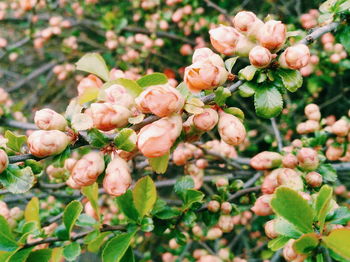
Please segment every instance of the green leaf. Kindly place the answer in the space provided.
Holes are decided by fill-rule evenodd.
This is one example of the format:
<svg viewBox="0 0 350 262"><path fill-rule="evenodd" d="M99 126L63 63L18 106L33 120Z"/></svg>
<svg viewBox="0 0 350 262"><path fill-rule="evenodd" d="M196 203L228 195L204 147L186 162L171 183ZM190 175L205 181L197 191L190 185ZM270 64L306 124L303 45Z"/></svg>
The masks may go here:
<svg viewBox="0 0 350 262"><path fill-rule="evenodd" d="M189 90L185 83L186 82L182 82L175 88L178 90L185 100L186 100L191 97L193 96L191 92Z"/></svg>
<svg viewBox="0 0 350 262"><path fill-rule="evenodd" d="M102 258L103 262L119 262L123 257L129 247L130 243L131 240L136 232L136 231L133 232L120 234L114 237L107 243L102 252Z"/></svg>
<svg viewBox="0 0 350 262"><path fill-rule="evenodd" d="M231 96L231 92L227 89L229 88L225 88L221 86L214 91L215 95L214 99L215 103L219 106L221 106L225 105L225 102L227 98Z"/></svg>
<svg viewBox="0 0 350 262"><path fill-rule="evenodd" d="M92 206L94 210L96 215L97 215L98 219L100 219L100 210L98 202L98 185L95 181L95 183L89 186L83 187L81 191L83 195L87 197Z"/></svg>
<svg viewBox="0 0 350 262"><path fill-rule="evenodd" d="M70 236L70 234L74 226L76 221L81 213L83 209L83 207L81 203L79 201L75 200L71 202L66 206L66 207L63 214L63 222L65 226L66 230L66 236L68 240Z"/></svg>
<svg viewBox="0 0 350 262"><path fill-rule="evenodd" d="M135 206L133 199L133 195L131 191L132 190L127 190L125 194L122 195L117 197L116 199L118 206L125 215L130 219L136 222L139 220L140 216Z"/></svg>
<svg viewBox="0 0 350 262"><path fill-rule="evenodd" d="M322 239L328 248L332 249L333 251L346 259L350 259L350 250L349 245L350 233L350 229L344 228L340 229L336 229L332 231L331 232L328 236L324 236Z"/></svg>
<svg viewBox="0 0 350 262"><path fill-rule="evenodd" d="M115 84L122 85L129 93L131 95L134 97L136 97L140 95L143 90L143 89L137 82L130 79L124 78L118 78L118 79L110 81L104 84L103 89L107 88L112 85Z"/></svg>
<svg viewBox="0 0 350 262"><path fill-rule="evenodd" d="M18 240L17 243L22 244L26 243L27 239L29 236L30 235L39 235L40 233L39 226L41 225L35 221L29 221L31 222L26 222L21 228L21 232L22 234Z"/></svg>
<svg viewBox="0 0 350 262"><path fill-rule="evenodd" d="M118 147L117 148L125 151L130 152L134 150L136 146L137 136L136 132L133 129L129 128L124 128L115 136L114 140L114 144Z"/></svg>
<svg viewBox="0 0 350 262"><path fill-rule="evenodd" d="M297 91L302 85L303 81L303 79L301 73L297 70L283 69L279 69L277 72L277 73L281 78L284 86L288 91L293 92Z"/></svg>
<svg viewBox="0 0 350 262"><path fill-rule="evenodd" d="M320 253L316 255L316 262L323 262L324 260L323 255L324 254Z"/></svg>
<svg viewBox="0 0 350 262"><path fill-rule="evenodd" d="M0 216L0 235L3 235L8 236L6 237L12 240L15 240L14 236L11 231L11 229L6 219L1 215Z"/></svg>
<svg viewBox="0 0 350 262"><path fill-rule="evenodd" d="M141 230L144 232L149 232L153 231L154 227L154 224L152 218L148 217L144 217L141 222Z"/></svg>
<svg viewBox="0 0 350 262"><path fill-rule="evenodd" d="M4 217L0 215L0 227L1 225L0 232L0 251L8 251L6 252L15 251L18 247L18 245L15 240L12 234L9 226L7 222Z"/></svg>
<svg viewBox="0 0 350 262"><path fill-rule="evenodd" d="M29 222L33 221L33 222L37 223L37 226L40 227L40 220L39 211L40 207L39 204L39 200L37 197L33 197L28 203L26 207L24 212L24 216L26 221Z"/></svg>
<svg viewBox="0 0 350 262"><path fill-rule="evenodd" d="M155 73L151 74L144 76L137 80L137 83L143 88L150 86L159 85L168 83L168 80L165 74L161 73Z"/></svg>
<svg viewBox="0 0 350 262"><path fill-rule="evenodd" d="M90 145L100 148L104 146L109 143L109 141L108 137L103 134L98 130L94 128L87 131L87 139Z"/></svg>
<svg viewBox="0 0 350 262"><path fill-rule="evenodd" d="M34 182L34 175L30 167L25 167L27 168L20 169L18 165L10 164L5 171L1 174L0 179L0 181L4 187L10 191L10 192L15 194L28 192L27 191L33 186Z"/></svg>
<svg viewBox="0 0 350 262"><path fill-rule="evenodd" d="M32 249L35 247L30 247L32 248L28 248L22 249L13 254L9 259L5 261L12 262L25 262L32 251ZM1 260L4 261L6 260Z"/></svg>
<svg viewBox="0 0 350 262"><path fill-rule="evenodd" d="M184 198L184 193L189 189L193 189L194 187L194 182L192 177L190 176L184 176L177 179L177 180L174 186L174 190L176 194L180 196L183 201Z"/></svg>
<svg viewBox="0 0 350 262"><path fill-rule="evenodd" d="M64 247L63 251L63 255L66 260L71 261L75 261L78 256L79 256L81 252L81 248L79 243L75 242L73 242L68 245Z"/></svg>
<svg viewBox="0 0 350 262"><path fill-rule="evenodd" d="M235 116L241 120L243 121L245 117L244 113L240 108L234 107L228 107L230 108L225 108L224 111L229 114L231 114Z"/></svg>
<svg viewBox="0 0 350 262"><path fill-rule="evenodd" d="M7 147L8 147L16 152L20 152L23 145L27 141L27 137L23 135L17 135L10 131L11 130L6 130L5 134L4 135L5 138L8 139L7 144L6 142Z"/></svg>
<svg viewBox="0 0 350 262"><path fill-rule="evenodd" d="M250 65L248 66L247 66L239 71L238 75L241 80L244 80L251 81L254 77L257 70L257 68L251 65Z"/></svg>
<svg viewBox="0 0 350 262"><path fill-rule="evenodd" d="M99 95L101 89L95 86L91 86L84 89L82 94L78 97L79 104L83 105L84 104L92 101L97 99ZM73 121L73 118L72 119Z"/></svg>
<svg viewBox="0 0 350 262"><path fill-rule="evenodd" d="M80 214L80 215L77 220L76 223L77 226L84 227L92 227L96 225L97 223L97 221L92 217L86 214Z"/></svg>
<svg viewBox="0 0 350 262"><path fill-rule="evenodd" d="M268 249L269 247L272 251L276 251L280 249L285 246L285 245L289 240L291 238L284 236L280 236L274 239L269 241L268 244Z"/></svg>
<svg viewBox="0 0 350 262"><path fill-rule="evenodd" d="M232 72L231 71L236 62L239 57L237 55L236 57L232 57L226 60L225 61L225 66L228 72Z"/></svg>
<svg viewBox="0 0 350 262"><path fill-rule="evenodd" d="M246 81L246 82L243 83L239 88L239 92L240 96L245 97L249 97L254 95L255 93L255 88L257 88L254 83Z"/></svg>
<svg viewBox="0 0 350 262"><path fill-rule="evenodd" d="M52 254L50 262L60 262L62 260L63 254L63 248L61 247L57 247L52 249Z"/></svg>
<svg viewBox="0 0 350 262"><path fill-rule="evenodd" d="M182 209L185 210L190 208L193 204L198 202L198 203L202 202L203 198L204 198L204 194L200 191L193 189L189 189L185 191L184 197L183 202L184 200L184 205Z"/></svg>
<svg viewBox="0 0 350 262"><path fill-rule="evenodd" d="M330 164L321 164L316 171L320 174L322 175L324 183L325 182L335 182L337 179L337 175L336 171L332 165Z"/></svg>
<svg viewBox="0 0 350 262"><path fill-rule="evenodd" d="M79 70L91 73L98 76L103 79L103 80L108 81L109 77L109 71L107 66L103 58L100 54L96 53L90 53L86 54L81 58L79 60L76 64L76 69Z"/></svg>
<svg viewBox="0 0 350 262"><path fill-rule="evenodd" d="M149 163L153 171L157 173L158 174L163 174L166 172L168 165L170 154L168 153L164 155L159 157L152 158L148 158Z"/></svg>
<svg viewBox="0 0 350 262"><path fill-rule="evenodd" d="M34 251L31 253L30 254L26 261L27 262L49 262L51 257L52 251L52 249L39 249L41 250Z"/></svg>
<svg viewBox="0 0 350 262"><path fill-rule="evenodd" d="M254 100L256 114L261 117L266 118L272 118L278 116L282 110L283 106L283 102L281 93L279 91L276 87L272 86L273 87L261 87L257 88L255 93Z"/></svg>
<svg viewBox="0 0 350 262"><path fill-rule="evenodd" d="M339 224L343 225L347 224L350 220L350 209L346 207L340 207L335 210L333 215L330 221L328 221L332 224Z"/></svg>
<svg viewBox="0 0 350 262"><path fill-rule="evenodd" d="M317 196L315 204L316 216L317 221L319 222L320 232L323 232L324 223L327 215L330 210L330 205L332 197L333 190L330 186L326 185L324 185L320 190Z"/></svg>
<svg viewBox="0 0 350 262"><path fill-rule="evenodd" d="M349 26L343 26L343 31L342 29L339 33L339 39L341 44L343 45L347 52L350 52L350 30Z"/></svg>
<svg viewBox="0 0 350 262"><path fill-rule="evenodd" d="M152 209L155 203L157 198L157 194L155 185L153 181L149 176L145 176L137 181L134 188L132 192L134 204L138 212L141 217L148 214Z"/></svg>
<svg viewBox="0 0 350 262"><path fill-rule="evenodd" d="M97 253L98 252L100 248L107 239L107 236L111 234L111 232L104 232L100 234L95 239L90 242L89 243L87 248L89 252Z"/></svg>
<svg viewBox="0 0 350 262"><path fill-rule="evenodd" d="M152 215L156 216L156 217L164 220L173 218L179 216L181 213L182 212L178 209L174 207L170 207L164 200L158 199L157 200L152 211Z"/></svg>
<svg viewBox="0 0 350 262"><path fill-rule="evenodd" d="M307 201L296 191L286 187L280 187L276 190L274 198L271 201L271 206L275 213L282 217L286 220L292 224L299 230L303 233L309 233L313 232L312 224L314 216L313 209L309 205Z"/></svg>
<svg viewBox="0 0 350 262"><path fill-rule="evenodd" d="M135 260L132 248L130 247L129 247L121 260L121 262L135 262Z"/></svg>
<svg viewBox="0 0 350 262"><path fill-rule="evenodd" d="M315 233L311 233L309 234L305 234L298 239L294 242L293 247L296 252L300 254L308 254L318 246L319 242L319 240L316 234Z"/></svg>
<svg viewBox="0 0 350 262"><path fill-rule="evenodd" d="M299 238L302 234L301 232L296 229L294 225L281 218L278 218L275 223L275 229L278 234L291 238L295 238L295 239Z"/></svg>
<svg viewBox="0 0 350 262"><path fill-rule="evenodd" d="M63 152L59 154L54 156L53 159L53 160L52 164L56 167L63 167L64 165L65 160L69 158L71 154L71 150L70 147L67 147Z"/></svg>

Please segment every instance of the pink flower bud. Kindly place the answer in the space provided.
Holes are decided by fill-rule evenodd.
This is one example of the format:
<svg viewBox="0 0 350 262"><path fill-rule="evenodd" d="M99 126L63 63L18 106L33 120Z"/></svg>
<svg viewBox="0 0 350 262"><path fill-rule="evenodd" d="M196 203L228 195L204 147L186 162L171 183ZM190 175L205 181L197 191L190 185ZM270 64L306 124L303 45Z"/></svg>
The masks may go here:
<svg viewBox="0 0 350 262"><path fill-rule="evenodd" d="M206 238L209 240L215 240L221 237L223 233L221 229L217 227L212 227L214 228L209 229L207 233Z"/></svg>
<svg viewBox="0 0 350 262"><path fill-rule="evenodd" d="M192 49L191 45L187 44L185 44L181 46L180 51L181 55L186 56L191 55L193 53L193 49Z"/></svg>
<svg viewBox="0 0 350 262"><path fill-rule="evenodd" d="M245 32L247 32L253 24L258 18L256 16L253 12L246 11L242 11L237 13L233 20L234 27L238 30L244 33Z"/></svg>
<svg viewBox="0 0 350 262"><path fill-rule="evenodd" d="M77 162L73 168L71 176L77 186L81 187L86 186L92 185L96 180L100 174L104 171L105 165L103 157L101 153L95 152L91 152L85 155L79 160Z"/></svg>
<svg viewBox="0 0 350 262"><path fill-rule="evenodd" d="M265 233L268 237L272 239L277 237L280 235L276 232L275 227L275 225L277 221L275 220L271 220L267 222L264 227L265 231Z"/></svg>
<svg viewBox="0 0 350 262"><path fill-rule="evenodd" d="M305 134L312 133L318 130L319 130L320 126L319 122L314 120L307 120L306 122L298 124L297 129L296 129L299 134Z"/></svg>
<svg viewBox="0 0 350 262"><path fill-rule="evenodd" d="M264 178L261 189L264 195L265 194L273 194L275 190L279 185L279 184L277 180L278 171L273 170L269 175L268 175ZM278 170L277 168L276 170Z"/></svg>
<svg viewBox="0 0 350 262"><path fill-rule="evenodd" d="M220 27L213 29L209 30L211 44L212 44L215 49L220 53L224 54L225 55L233 55L236 51L236 47L240 38L244 36L238 32L235 28L229 26L225 26L221 25Z"/></svg>
<svg viewBox="0 0 350 262"><path fill-rule="evenodd" d="M64 163L64 168L70 172L71 172L73 168L77 161L76 159L72 158L67 158Z"/></svg>
<svg viewBox="0 0 350 262"><path fill-rule="evenodd" d="M123 86L115 84L105 89L105 93L106 97L105 96L105 101L110 103L123 106L130 109L134 104L134 100L133 96L128 93L128 92Z"/></svg>
<svg viewBox="0 0 350 262"><path fill-rule="evenodd" d="M9 163L9 160L7 154L4 150L0 149L0 173L2 173L7 167Z"/></svg>
<svg viewBox="0 0 350 262"><path fill-rule="evenodd" d="M63 131L65 130L67 126L67 122L65 118L64 117L53 110L49 109L45 108L47 109L43 109L36 112L34 117L34 121L37 127L44 130L59 130Z"/></svg>
<svg viewBox="0 0 350 262"><path fill-rule="evenodd" d="M204 61L208 59L209 59L209 57L218 55L214 53L211 49L207 48L196 48L194 52L192 58L192 62L194 63ZM219 65L222 66L223 66L223 64L220 59L221 58L217 58L219 61Z"/></svg>
<svg viewBox="0 0 350 262"><path fill-rule="evenodd" d="M334 43L335 39L333 35L331 35L333 34L329 32L325 34L321 37L321 40L322 44L326 45L324 44L328 43Z"/></svg>
<svg viewBox="0 0 350 262"><path fill-rule="evenodd" d="M203 131L209 131L213 129L218 122L218 113L214 110L210 108L204 108L204 112L193 116L193 123L196 129Z"/></svg>
<svg viewBox="0 0 350 262"><path fill-rule="evenodd" d="M223 187L228 186L229 182L227 178L225 177L220 177L222 178L218 178L215 183L216 187Z"/></svg>
<svg viewBox="0 0 350 262"><path fill-rule="evenodd" d="M189 147L190 144L186 143L180 143L176 148L173 153L173 163L174 161L175 165L182 166L180 165L185 165L188 160L193 157L193 150L190 148Z"/></svg>
<svg viewBox="0 0 350 262"><path fill-rule="evenodd" d="M292 169L288 168L280 168L273 171L276 172L277 172L277 181L279 185L282 185L288 187L297 191L299 191L303 190L304 186L303 180L302 180L301 176L297 172Z"/></svg>
<svg viewBox="0 0 350 262"><path fill-rule="evenodd" d="M308 119L311 120L319 121L321 118L321 114L318 105L314 104L309 104L305 107L304 112L305 114Z"/></svg>
<svg viewBox="0 0 350 262"><path fill-rule="evenodd" d="M254 66L258 68L264 68L268 66L271 62L272 58L272 54L271 53L268 49L261 46L255 46L255 47L251 49L249 53L249 57L250 63Z"/></svg>
<svg viewBox="0 0 350 262"><path fill-rule="evenodd" d="M92 88L101 88L103 84L103 83L99 78L94 75L90 74L89 76L83 78L79 83L77 87L78 93L79 96L83 94L84 92L84 90Z"/></svg>
<svg viewBox="0 0 350 262"><path fill-rule="evenodd" d="M221 205L221 212L224 214L230 214L230 213L232 210L232 205L228 202L223 202Z"/></svg>
<svg viewBox="0 0 350 262"><path fill-rule="evenodd" d="M106 173L105 177L103 181L103 187L107 193L113 196L119 196L125 193L126 191L130 186L132 182L132 180L129 167L126 161L121 158L117 157L115 157L108 165L106 169Z"/></svg>
<svg viewBox="0 0 350 262"><path fill-rule="evenodd" d="M149 87L144 91L135 99L138 109L144 113L152 113L160 117L164 117L180 111L184 105L185 101L181 94L180 94L178 90L172 87L168 83L163 85L158 85Z"/></svg>
<svg viewBox="0 0 350 262"><path fill-rule="evenodd" d="M0 200L0 215L4 217L5 219L9 219L10 217L10 210L8 208L7 204L4 202Z"/></svg>
<svg viewBox="0 0 350 262"><path fill-rule="evenodd" d="M192 229L192 233L197 237L202 237L203 235L203 231L201 227L197 225L195 225Z"/></svg>
<svg viewBox="0 0 350 262"><path fill-rule="evenodd" d="M270 202L273 196L274 195L270 195L264 194L257 199L254 205L251 209L256 215L261 216L265 216L270 215L273 213L272 209L270 205Z"/></svg>
<svg viewBox="0 0 350 262"><path fill-rule="evenodd" d="M314 171L310 172L305 176L305 178L306 182L312 187L318 187L322 185L323 179L322 175Z"/></svg>
<svg viewBox="0 0 350 262"><path fill-rule="evenodd" d="M131 115L131 111L124 106L116 105L109 103L92 103L90 107L91 111L91 116L93 120L94 127L101 130L105 131L109 131L117 128L124 127L128 123L128 119Z"/></svg>
<svg viewBox="0 0 350 262"><path fill-rule="evenodd" d="M336 54L332 54L330 57L330 59L331 63L336 64L340 62L341 60L341 58L339 54L335 53Z"/></svg>
<svg viewBox="0 0 350 262"><path fill-rule="evenodd" d="M256 155L250 160L250 164L254 169L259 170L264 170L271 169L277 167L281 164L282 158L282 157L279 153L266 151L264 151Z"/></svg>
<svg viewBox="0 0 350 262"><path fill-rule="evenodd" d="M44 157L59 154L64 151L66 147L67 147L71 140L65 133L57 130L52 130L46 131L42 130L38 130L33 132L28 138L28 146L31 154L35 155L37 157Z"/></svg>
<svg viewBox="0 0 350 262"><path fill-rule="evenodd" d="M284 247L283 250L283 256L287 261L300 262L304 261L306 257L306 255L303 255L299 254L294 250L293 245L295 241L294 239L290 239Z"/></svg>
<svg viewBox="0 0 350 262"><path fill-rule="evenodd" d="M7 40L6 39L1 37L0 40L0 48L3 48L7 46Z"/></svg>
<svg viewBox="0 0 350 262"><path fill-rule="evenodd" d="M258 35L258 39L261 45L266 48L272 51L276 51L280 49L282 47L286 40L286 27L281 21L271 20L267 22L260 28L260 30Z"/></svg>
<svg viewBox="0 0 350 262"><path fill-rule="evenodd" d="M348 134L350 126L346 119L340 119L333 124L331 128L333 134L337 135L338 136L346 136Z"/></svg>
<svg viewBox="0 0 350 262"><path fill-rule="evenodd" d="M327 159L331 161L335 161L339 160L342 156L344 151L342 146L335 146L331 145L327 148L326 153L326 155Z"/></svg>
<svg viewBox="0 0 350 262"><path fill-rule="evenodd" d="M140 131L138 135L138 142L137 140L138 147L144 156L152 158L162 156L169 152L171 147L177 138L180 134L182 129L182 118L178 115L171 115L173 116L163 118L150 124L143 127Z"/></svg>
<svg viewBox="0 0 350 262"><path fill-rule="evenodd" d="M304 170L307 171L311 171L315 170L318 166L319 164L319 160L318 155L316 151L310 148L302 148L298 151L297 156L299 162L299 166Z"/></svg>
<svg viewBox="0 0 350 262"><path fill-rule="evenodd" d="M219 257L212 255L205 255L201 257L197 262L220 262L222 261Z"/></svg>
<svg viewBox="0 0 350 262"><path fill-rule="evenodd" d="M60 167L56 167L52 165L49 165L46 169L46 173L47 173L50 179L59 178L57 179L62 178L63 178L65 174L66 170L65 169Z"/></svg>
<svg viewBox="0 0 350 262"><path fill-rule="evenodd" d="M219 202L215 200L211 200L208 204L208 209L209 211L214 213L218 212L220 208L220 204Z"/></svg>
<svg viewBox="0 0 350 262"><path fill-rule="evenodd" d="M233 231L234 225L233 221L230 215L221 215L218 222L218 225L223 232L226 233Z"/></svg>
<svg viewBox="0 0 350 262"><path fill-rule="evenodd" d="M76 183L73 179L71 175L66 181L67 186L68 186L73 189L78 189L76 190L82 189L80 188L82 187L77 184Z"/></svg>
<svg viewBox="0 0 350 262"><path fill-rule="evenodd" d="M9 94L2 88L0 88L0 104L3 104L7 102L9 98Z"/></svg>
<svg viewBox="0 0 350 262"><path fill-rule="evenodd" d="M229 73L225 69L223 60L218 55L214 54L208 57L210 58L203 60L201 60L185 68L184 80L186 84L190 91L197 93L203 90L207 90L212 89L226 82Z"/></svg>
<svg viewBox="0 0 350 262"><path fill-rule="evenodd" d="M230 145L235 146L241 144L244 140L246 136L246 131L244 126L240 120L236 117L230 114L226 113L222 110L220 110L219 113L220 118L219 119L218 126L218 130L221 137L223 141Z"/></svg>
<svg viewBox="0 0 350 262"><path fill-rule="evenodd" d="M310 55L309 47L303 44L297 44L290 47L289 47L280 55L279 60L280 66L283 68L287 68L294 69L296 70L306 66L309 63Z"/></svg>
<svg viewBox="0 0 350 262"><path fill-rule="evenodd" d="M298 160L296 156L291 153L286 154L288 155L283 156L282 161L282 163L283 167L288 168L292 168L292 169L296 167L298 164Z"/></svg>

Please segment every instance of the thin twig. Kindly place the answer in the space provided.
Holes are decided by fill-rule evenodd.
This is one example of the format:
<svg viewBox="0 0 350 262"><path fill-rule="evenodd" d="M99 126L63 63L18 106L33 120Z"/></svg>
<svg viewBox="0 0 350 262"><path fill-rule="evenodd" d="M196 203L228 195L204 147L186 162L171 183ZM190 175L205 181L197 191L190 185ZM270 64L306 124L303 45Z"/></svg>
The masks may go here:
<svg viewBox="0 0 350 262"><path fill-rule="evenodd" d="M271 118L270 121L271 119L271 124L277 141L278 147L279 152L282 152L283 148L282 138L276 122L275 118Z"/></svg>

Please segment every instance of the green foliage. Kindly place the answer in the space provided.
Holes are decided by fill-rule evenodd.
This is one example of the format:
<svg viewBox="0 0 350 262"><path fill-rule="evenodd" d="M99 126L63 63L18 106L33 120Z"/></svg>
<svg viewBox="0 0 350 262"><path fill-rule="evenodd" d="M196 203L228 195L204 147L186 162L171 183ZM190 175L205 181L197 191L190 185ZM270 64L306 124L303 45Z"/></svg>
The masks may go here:
<svg viewBox="0 0 350 262"><path fill-rule="evenodd" d="M331 206L330 207L332 196L333 190L330 186L326 185L324 185L320 190L316 199L315 208L316 212L316 216L315 217L319 224L320 230L321 233L323 230L325 220L327 215L330 210Z"/></svg>
<svg viewBox="0 0 350 262"><path fill-rule="evenodd" d="M143 88L147 88L145 87L151 86L165 84L168 82L167 76L161 73L154 73L152 74L151 74L144 76L137 80L137 83Z"/></svg>
<svg viewBox="0 0 350 262"><path fill-rule="evenodd" d="M254 102L255 106L255 110L257 115L264 118L272 118L278 116L282 110L283 107L283 103L282 96L279 90L274 86L266 86L264 87L260 87L255 90Z"/></svg>
<svg viewBox="0 0 350 262"><path fill-rule="evenodd" d="M109 71L105 62L101 55L97 53L89 53L85 55L76 63L76 69L79 70L83 71L96 75L106 81L108 81L109 77Z"/></svg>
<svg viewBox="0 0 350 262"><path fill-rule="evenodd" d="M108 137L103 134L99 131L96 129L94 128L89 130L88 129L87 136L88 141L92 146L97 147L102 147L109 143L109 141Z"/></svg>
<svg viewBox="0 0 350 262"><path fill-rule="evenodd" d="M100 217L100 211L98 203L98 185L99 184L95 183L89 186L83 187L81 191L83 195L87 197L96 214L99 219Z"/></svg>
<svg viewBox="0 0 350 262"><path fill-rule="evenodd" d="M132 192L135 206L140 216L141 217L142 217L148 214L152 209L155 203L157 198L157 194L155 185L152 179L148 176L147 176L138 180Z"/></svg>
<svg viewBox="0 0 350 262"><path fill-rule="evenodd" d="M10 164L5 171L1 174L0 179L1 184L12 193L16 194L20 193L24 193L26 192L33 186L34 182L34 176L33 172L30 167L26 167L21 169L18 165Z"/></svg>
<svg viewBox="0 0 350 262"><path fill-rule="evenodd" d="M135 131L129 128L124 128L115 136L114 140L114 144L119 148L117 149L123 150L128 152L132 152L135 148L136 146L136 142L137 136Z"/></svg>
<svg viewBox="0 0 350 262"><path fill-rule="evenodd" d="M39 204L39 200L37 197L33 197L28 203L25 209L24 214L25 220L28 222L34 222L36 223L38 227L40 227L40 223L39 208L40 210Z"/></svg>
<svg viewBox="0 0 350 262"><path fill-rule="evenodd" d="M76 242L72 242L63 248L63 254L64 258L68 261L76 261L76 258L80 255L81 251L80 244Z"/></svg>
<svg viewBox="0 0 350 262"><path fill-rule="evenodd" d="M128 249L132 238L136 232L134 231L135 232L126 233L122 233L114 237L107 243L102 252L102 256L103 262L117 262L121 261L121 260L126 253ZM129 252L128 254L127 252L127 256L130 256Z"/></svg>
<svg viewBox="0 0 350 262"><path fill-rule="evenodd" d="M346 228L342 228L344 229L336 229L332 231L329 235L322 238L322 240L328 248L332 249L335 252L346 259L350 259L349 238L350 240L350 230Z"/></svg>
<svg viewBox="0 0 350 262"><path fill-rule="evenodd" d="M65 235L66 239L69 239L70 237L71 232L79 216L83 209L83 207L81 203L79 201L75 200L71 202L66 206L66 207L63 214L63 222L65 226L66 232L65 230Z"/></svg>
<svg viewBox="0 0 350 262"><path fill-rule="evenodd" d="M159 157L152 158L148 158L149 163L152 168L152 170L158 174L163 174L166 172L168 165L170 154L168 153L164 155Z"/></svg>
<svg viewBox="0 0 350 262"><path fill-rule="evenodd" d="M318 246L319 242L319 240L317 234L313 233L309 233L311 234L305 234L299 238L299 239L294 242L293 247L296 252L300 254L308 254L312 251Z"/></svg>
<svg viewBox="0 0 350 262"><path fill-rule="evenodd" d="M6 131L4 135L5 138L8 139L7 144L6 142L7 147L11 149L16 152L20 152L23 145L27 141L27 137L23 135L17 135L10 131L11 130L6 130Z"/></svg>

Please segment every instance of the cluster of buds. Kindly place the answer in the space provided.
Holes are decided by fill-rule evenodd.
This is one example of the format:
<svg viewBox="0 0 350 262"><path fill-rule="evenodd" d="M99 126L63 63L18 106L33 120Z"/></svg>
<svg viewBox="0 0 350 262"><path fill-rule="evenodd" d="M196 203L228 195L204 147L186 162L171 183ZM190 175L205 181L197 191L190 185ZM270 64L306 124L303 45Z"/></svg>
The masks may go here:
<svg viewBox="0 0 350 262"><path fill-rule="evenodd" d="M348 146L345 148L343 144L348 142L350 138L350 122L348 118L344 117L327 126L326 125L325 130L335 135L335 138L329 138L326 143L327 148L326 152L326 156L328 160L333 161L350 161L350 147Z"/></svg>
<svg viewBox="0 0 350 262"><path fill-rule="evenodd" d="M73 50L77 50L78 48L77 37L73 36L68 37L63 40L63 45L68 48Z"/></svg>
<svg viewBox="0 0 350 262"><path fill-rule="evenodd" d="M228 159L236 158L237 157L237 153L236 149L232 146L228 144L222 140L209 140L211 141L207 141L202 147L209 151Z"/></svg>
<svg viewBox="0 0 350 262"><path fill-rule="evenodd" d="M318 10L316 9L310 9L309 12L301 15L300 20L301 24L304 29L311 29L317 26L318 26L318 19L319 15L320 15Z"/></svg>
<svg viewBox="0 0 350 262"><path fill-rule="evenodd" d="M4 201L0 201L0 215L6 219L11 228L15 228L17 226L17 222L19 222L23 217L24 212L18 207L9 208L5 202Z"/></svg>
<svg viewBox="0 0 350 262"><path fill-rule="evenodd" d="M178 166L182 166L186 164L190 159L195 158L197 159L203 155L203 154L202 150L201 150L192 144L190 143L179 143L179 144L173 152L172 161L173 159L174 164Z"/></svg>
<svg viewBox="0 0 350 262"><path fill-rule="evenodd" d="M321 115L319 108L316 104L309 104L305 107L304 111L305 115L306 116L308 120L304 122L298 124L297 129L296 129L299 134L305 134L312 133L320 129L320 125Z"/></svg>
<svg viewBox="0 0 350 262"><path fill-rule="evenodd" d="M68 76L74 72L75 68L74 64L66 63L65 64L57 65L53 68L53 72L57 77L57 79L61 81L66 80Z"/></svg>

